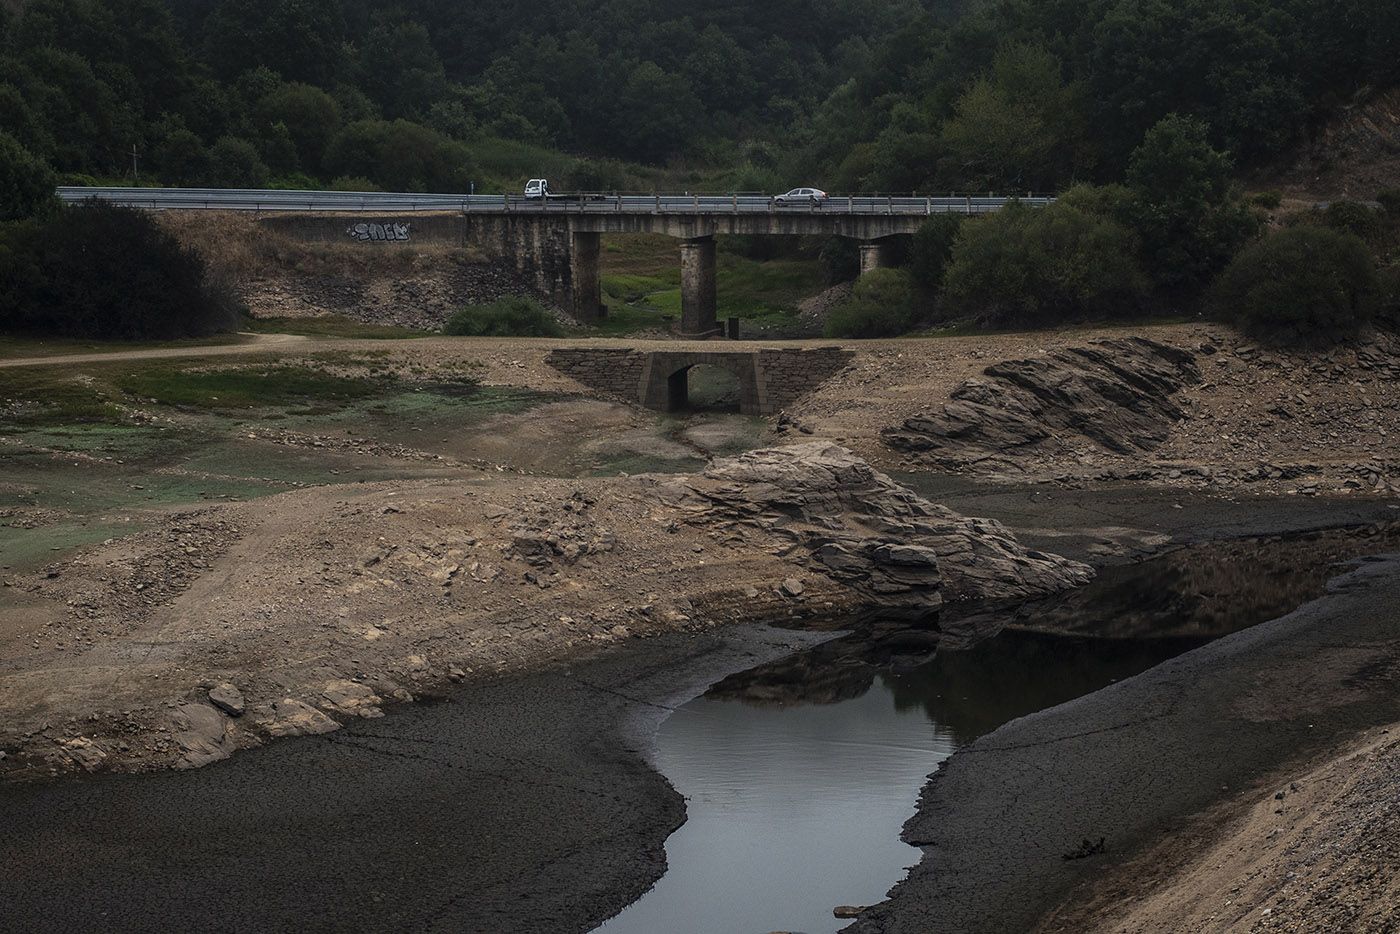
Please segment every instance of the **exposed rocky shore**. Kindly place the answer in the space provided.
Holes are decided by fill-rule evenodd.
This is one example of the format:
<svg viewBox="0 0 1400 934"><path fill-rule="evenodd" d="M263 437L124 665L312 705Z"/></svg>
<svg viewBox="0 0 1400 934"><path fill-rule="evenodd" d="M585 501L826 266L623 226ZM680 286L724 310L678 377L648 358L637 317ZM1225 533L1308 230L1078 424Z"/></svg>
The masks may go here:
<svg viewBox="0 0 1400 934"><path fill-rule="evenodd" d="M884 431L885 441L898 450L918 454L934 466L954 469L976 465L1004 470L1022 469L1028 457L1046 459L1074 452L1077 446L1090 443L1111 454L1136 455L1161 447L1173 426L1187 414L1172 398L1183 388L1201 381L1193 353L1158 342L1135 337L1098 341L1032 358L1002 361L985 368L983 377L966 380L954 390L941 412L907 419L902 426Z"/></svg>
<svg viewBox="0 0 1400 934"><path fill-rule="evenodd" d="M198 766L279 736L333 731L341 718L380 716L385 704L443 690L447 684L536 667L593 645L738 621L757 622L884 612L928 619L945 600L1010 599L1054 592L1090 579L1087 566L1021 547L1000 523L966 518L921 499L839 447L817 442L716 461L703 475L579 481L521 479L368 484L293 492L259 501L196 510L10 582L44 623L0 675L2 770L33 776L77 767L91 770ZM62 690L54 691L54 671L62 671Z"/></svg>

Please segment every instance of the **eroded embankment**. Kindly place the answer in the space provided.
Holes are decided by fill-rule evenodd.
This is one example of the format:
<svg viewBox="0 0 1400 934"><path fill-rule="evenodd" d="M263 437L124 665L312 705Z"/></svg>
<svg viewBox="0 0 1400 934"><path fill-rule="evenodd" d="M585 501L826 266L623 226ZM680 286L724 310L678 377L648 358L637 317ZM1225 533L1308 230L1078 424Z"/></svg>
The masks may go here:
<svg viewBox="0 0 1400 934"><path fill-rule="evenodd" d="M756 622L872 611L927 617L945 599L1019 598L1061 590L1090 578L1087 566L1022 548L999 523L964 518L915 496L840 447L817 442L719 460L700 476L581 479L442 480L327 487L183 513L148 531L109 542L12 582L28 619L10 635L0 679L3 767L13 774L32 775L80 766L89 769L201 765L278 736L334 730L339 718L379 716L386 701L406 701L447 683L540 666L589 646L665 632L702 629L737 620Z"/></svg>
<svg viewBox="0 0 1400 934"><path fill-rule="evenodd" d="M1081 887L1100 883L1112 890L1097 901L1097 908L1145 896L1146 881L1121 862L1160 840L1153 866L1190 863L1218 830L1220 814L1207 811L1222 799L1273 800L1278 774L1333 750L1337 742L1400 717L1394 623L1400 615L1400 563L1395 558L1364 561L1329 587L1330 594L1283 617L1209 644L1138 676L1070 703L1008 723L949 758L924 791L918 812L905 826L904 839L924 847L925 857L884 903L867 912L851 929L862 934L908 932L986 932L1030 929L1058 906L1070 906L1046 923L1051 930L1078 931L1104 919L1085 909ZM1285 930L1328 930L1348 905L1361 930L1389 909L1357 903L1348 887L1389 862L1353 825L1351 834L1330 844L1355 856L1323 868L1329 887L1291 901ZM1279 808L1280 830L1293 818ZM1178 890L1178 902L1202 893ZM1261 917L1252 929L1273 929Z"/></svg>
<svg viewBox="0 0 1400 934"><path fill-rule="evenodd" d="M857 450L881 464L905 470L949 470L1001 481L1031 479L1072 483L1130 481L1182 487L1250 490L1307 495L1329 492L1391 494L1400 489L1400 465L1393 440L1400 435L1400 338L1380 331L1358 344L1321 352L1293 352L1259 347L1224 327L1188 326L1143 328L1137 337L1117 332L1005 336L868 346L848 370L797 405L794 413L822 436L850 437Z"/></svg>

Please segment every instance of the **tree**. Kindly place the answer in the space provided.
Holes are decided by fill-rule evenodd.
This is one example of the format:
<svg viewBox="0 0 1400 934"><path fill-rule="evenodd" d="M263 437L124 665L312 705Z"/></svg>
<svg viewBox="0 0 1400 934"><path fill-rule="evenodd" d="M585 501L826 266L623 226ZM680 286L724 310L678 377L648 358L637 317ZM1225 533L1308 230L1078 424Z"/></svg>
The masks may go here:
<svg viewBox="0 0 1400 934"><path fill-rule="evenodd" d="M230 292L210 282L201 256L181 243L146 213L95 201L53 212L46 220L0 234L0 268L0 282L0 329L70 337L151 340L204 335L234 328L241 310Z"/></svg>
<svg viewBox="0 0 1400 934"><path fill-rule="evenodd" d="M922 224L911 239L909 269L914 281L922 287L934 291L942 288L947 268L952 256L952 251L962 226L963 215L952 213L945 213L932 216Z"/></svg>
<svg viewBox="0 0 1400 934"><path fill-rule="evenodd" d="M1241 251L1216 283L1212 297L1216 311L1258 339L1279 344L1332 344L1353 336L1372 319L1380 292L1374 261L1364 243L1354 235L1320 227L1302 226L1268 236Z"/></svg>
<svg viewBox="0 0 1400 934"><path fill-rule="evenodd" d="M621 144L629 154L647 161L658 161L680 152L693 135L701 112L701 105L682 77L665 72L653 62L643 62L633 70L621 92L614 112L613 123L621 138Z"/></svg>
<svg viewBox="0 0 1400 934"><path fill-rule="evenodd" d="M225 80L230 79L252 68L264 66L287 80L327 86L346 70L348 63L344 45L346 30L340 3L317 0L221 0L204 22L204 57Z"/></svg>
<svg viewBox="0 0 1400 934"><path fill-rule="evenodd" d="M1013 43L1000 48L987 75L974 82L955 104L953 116L942 126L941 143L946 152L943 175L954 187L1022 191L1056 189L1071 177L1083 161L1084 122L1081 86L1064 82L1061 63L1043 47Z"/></svg>
<svg viewBox="0 0 1400 934"><path fill-rule="evenodd" d="M277 124L281 124L295 149L295 165L307 171L318 172L328 142L341 126L340 107L327 91L299 82L280 85L260 98L256 105L257 118L264 134Z"/></svg>
<svg viewBox="0 0 1400 934"><path fill-rule="evenodd" d="M416 22L400 22L392 25L380 25L369 33L360 51L360 67L363 74L375 76L368 84L368 89L387 115L398 117L417 117L426 115L434 103L446 96L448 85L443 66L424 26Z"/></svg>
<svg viewBox="0 0 1400 934"><path fill-rule="evenodd" d="M1287 57L1290 22L1270 11L1271 0L1120 0L1095 29L1092 71L1099 108L1095 118L1112 158L1121 159L1148 129L1172 112L1196 115L1210 129L1212 141L1251 160L1276 153L1299 132L1307 112L1294 65Z"/></svg>
<svg viewBox="0 0 1400 934"><path fill-rule="evenodd" d="M1259 222L1231 188L1229 156L1211 147L1204 122L1172 114L1153 126L1131 157L1127 173L1128 186L1137 198L1133 226L1141 239L1149 271L1164 290L1175 298L1189 298L1200 292L1258 230Z"/></svg>
<svg viewBox="0 0 1400 934"><path fill-rule="evenodd" d="M368 120L349 123L328 144L325 160L327 175L368 178L390 191L465 191L476 174L470 152L463 144L449 140L431 129L401 119L393 121Z"/></svg>
<svg viewBox="0 0 1400 934"><path fill-rule="evenodd" d="M1136 258L1136 242L1131 232L1112 221L1061 202L1035 210L1015 202L996 214L965 224L955 244L946 277L944 293L953 308L993 325L1045 326L1082 318L1121 316L1139 311L1146 297L1147 283Z"/></svg>
<svg viewBox="0 0 1400 934"><path fill-rule="evenodd" d="M168 184L182 186L197 184L205 179L209 169L209 156L201 139L184 125L183 120L176 116L165 115L161 120L151 125L148 134L148 161L162 181Z"/></svg>
<svg viewBox="0 0 1400 934"><path fill-rule="evenodd" d="M259 188L267 183L269 171L253 144L244 139L226 136L218 140L209 150L208 180L212 186L230 188Z"/></svg>
<svg viewBox="0 0 1400 934"><path fill-rule="evenodd" d="M11 221L43 215L50 212L56 204L54 175L51 170L10 135L0 131L0 221Z"/></svg>

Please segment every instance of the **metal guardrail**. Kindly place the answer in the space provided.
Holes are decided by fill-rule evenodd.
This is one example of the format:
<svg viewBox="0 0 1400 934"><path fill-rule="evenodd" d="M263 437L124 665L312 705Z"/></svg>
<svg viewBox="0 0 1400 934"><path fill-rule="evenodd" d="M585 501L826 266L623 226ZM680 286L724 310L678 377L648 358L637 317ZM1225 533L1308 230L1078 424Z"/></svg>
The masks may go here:
<svg viewBox="0 0 1400 934"><path fill-rule="evenodd" d="M213 210L270 212L300 211L362 213L447 212L513 214L720 214L800 213L854 215L926 215L940 213L977 214L995 212L1014 199L1038 208L1055 200L1045 196L1008 197L988 196L844 195L831 197L821 203L781 203L772 196L748 194L707 195L617 194L593 193L542 199L513 194L496 195L211 189L99 187L59 187L56 195L67 204L93 199L152 210Z"/></svg>

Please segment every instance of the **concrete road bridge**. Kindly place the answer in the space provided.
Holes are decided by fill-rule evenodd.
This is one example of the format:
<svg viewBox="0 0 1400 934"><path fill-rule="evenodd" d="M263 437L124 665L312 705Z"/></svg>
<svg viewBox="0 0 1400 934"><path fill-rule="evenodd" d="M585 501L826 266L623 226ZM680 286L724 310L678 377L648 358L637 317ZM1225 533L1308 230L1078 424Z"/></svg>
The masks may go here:
<svg viewBox="0 0 1400 934"><path fill-rule="evenodd" d="M599 264L603 233L660 233L678 239L681 266L682 314L677 331L688 338L718 335L715 236L724 234L841 236L859 241L861 273L884 265L890 238L914 233L929 215L943 213L980 214L995 212L1014 199L1039 208L1054 199L1046 197L845 195L832 197L823 203L781 204L770 196L749 194L685 195L594 193L542 199L510 194L482 195L258 190L61 187L57 196L70 204L93 198L150 210L250 211L262 215L285 215L276 226L313 239L351 238L371 243L407 241L416 233L461 240L508 262L582 322L596 321L603 313ZM376 221L340 229L345 214L372 216ZM444 224L441 215L451 215L451 223Z"/></svg>

